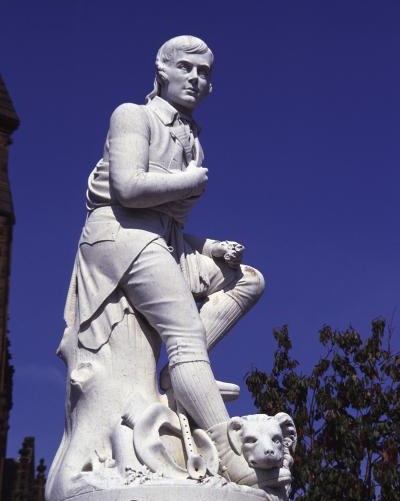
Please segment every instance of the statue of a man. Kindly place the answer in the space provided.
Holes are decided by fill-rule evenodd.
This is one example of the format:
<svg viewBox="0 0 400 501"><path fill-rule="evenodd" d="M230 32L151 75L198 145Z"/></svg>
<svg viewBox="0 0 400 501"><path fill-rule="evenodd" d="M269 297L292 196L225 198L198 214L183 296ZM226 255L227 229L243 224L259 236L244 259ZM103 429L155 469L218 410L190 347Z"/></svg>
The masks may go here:
<svg viewBox="0 0 400 501"><path fill-rule="evenodd" d="M208 171L203 165L203 153L199 140L199 128L192 116L197 106L211 91L213 54L203 41L191 36L180 36L167 41L157 52L155 85L144 106L128 103L118 107L112 115L103 155L89 177L87 196L88 215L82 231L65 310L66 327L58 351L67 367L67 376L64 435L52 464L46 484L46 501L65 501L76 496L83 501L98 499L186 499L279 500L287 500L296 436L293 420L286 414L229 417L224 400L237 396L237 385L215 381L207 353L258 300L264 289L264 278L256 269L241 264L244 247L236 242L199 238L184 233L184 224L192 207L204 192ZM168 361L159 378L162 393L157 385L157 363L161 342L165 345Z"/></svg>
<svg viewBox="0 0 400 501"><path fill-rule="evenodd" d="M115 293L143 316L165 344L168 357L168 371L163 371L164 386L171 386L175 398L201 429L207 430L230 419L210 366L208 351L258 300L263 291L264 279L256 269L241 264L243 246L233 242L197 238L184 233L183 228L188 214L206 188L208 171L203 165L203 153L198 136L200 130L192 115L198 105L211 91L213 54L203 41L191 36L179 36L166 42L157 53L155 86L144 105L126 103L118 107L112 115L103 156L90 175L87 196L88 216L81 236L72 284L66 309L67 325L78 315L78 334L80 345L89 350L97 350L107 342L120 316L120 301L114 301Z"/></svg>

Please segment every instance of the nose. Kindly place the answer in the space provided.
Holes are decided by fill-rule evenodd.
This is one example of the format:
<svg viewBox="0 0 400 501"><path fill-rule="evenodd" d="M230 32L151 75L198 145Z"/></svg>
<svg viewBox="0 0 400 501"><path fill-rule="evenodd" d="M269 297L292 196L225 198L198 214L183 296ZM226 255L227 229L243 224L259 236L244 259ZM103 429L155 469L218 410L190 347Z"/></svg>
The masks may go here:
<svg viewBox="0 0 400 501"><path fill-rule="evenodd" d="M274 454L274 450L272 449L265 449L264 451L264 455L269 456L273 456Z"/></svg>
<svg viewBox="0 0 400 501"><path fill-rule="evenodd" d="M197 82L198 80L198 75L197 68L195 67L193 67L189 75L189 81L192 82Z"/></svg>

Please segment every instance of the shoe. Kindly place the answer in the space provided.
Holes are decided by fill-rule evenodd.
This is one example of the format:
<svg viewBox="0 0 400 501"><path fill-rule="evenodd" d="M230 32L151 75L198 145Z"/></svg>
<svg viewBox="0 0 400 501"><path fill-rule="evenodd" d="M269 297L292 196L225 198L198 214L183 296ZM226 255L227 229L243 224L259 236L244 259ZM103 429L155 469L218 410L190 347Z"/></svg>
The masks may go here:
<svg viewBox="0 0 400 501"><path fill-rule="evenodd" d="M239 397L240 393L240 388L238 385L231 383L216 380L216 383L222 397L225 402L229 401L233 401L237 399Z"/></svg>

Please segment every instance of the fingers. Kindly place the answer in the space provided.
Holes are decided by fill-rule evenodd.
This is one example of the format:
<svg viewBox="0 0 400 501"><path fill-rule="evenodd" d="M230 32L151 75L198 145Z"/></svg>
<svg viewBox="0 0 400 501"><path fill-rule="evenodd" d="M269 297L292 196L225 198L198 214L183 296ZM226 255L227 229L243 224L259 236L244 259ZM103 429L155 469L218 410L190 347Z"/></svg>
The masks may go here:
<svg viewBox="0 0 400 501"><path fill-rule="evenodd" d="M192 159L187 166L186 171L192 171L196 170L196 171L205 173L206 174L208 173L208 169L206 167L200 166L198 166Z"/></svg>
<svg viewBox="0 0 400 501"><path fill-rule="evenodd" d="M237 268L240 266L242 259L242 255L238 255L235 251L230 251L226 253L225 253L223 257L225 262L231 267L233 268Z"/></svg>
<svg viewBox="0 0 400 501"><path fill-rule="evenodd" d="M226 263L233 268L238 268L242 261L245 248L243 245L233 241L224 241L220 242L216 242L213 247L212 252L213 257L218 258L223 258Z"/></svg>
<svg viewBox="0 0 400 501"><path fill-rule="evenodd" d="M225 261L230 267L234 268L238 268L242 261L244 250L245 249L243 245L238 243L234 241L226 241L226 245L227 249L223 257Z"/></svg>
<svg viewBox="0 0 400 501"><path fill-rule="evenodd" d="M194 161L196 160L192 160L188 163L187 168L187 169L198 168L198 166L196 162Z"/></svg>

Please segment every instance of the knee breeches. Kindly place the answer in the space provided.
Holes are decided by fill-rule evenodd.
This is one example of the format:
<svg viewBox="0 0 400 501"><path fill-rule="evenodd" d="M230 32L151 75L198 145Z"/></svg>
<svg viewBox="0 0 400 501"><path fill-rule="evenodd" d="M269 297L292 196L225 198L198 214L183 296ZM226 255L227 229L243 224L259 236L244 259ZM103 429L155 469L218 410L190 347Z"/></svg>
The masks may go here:
<svg viewBox="0 0 400 501"><path fill-rule="evenodd" d="M179 266L163 241L159 240L148 245L133 263L122 279L120 285L133 307L143 315L150 324L158 333L165 344L171 367L181 362L204 361L209 362L205 330L199 314L195 300ZM206 256L200 256L207 268L209 280L209 286L205 294L201 297L195 297L200 301L215 293L220 291L224 292L237 302L243 313L249 310L258 300L264 290L264 280L262 274L253 268L242 264L239 269L232 269L222 261L216 261Z"/></svg>
<svg viewBox="0 0 400 501"><path fill-rule="evenodd" d="M196 361L209 361L207 352L205 330L199 315L195 301L178 265L166 246L153 242L147 246L133 263L122 279L120 285L133 307L143 315L150 324L158 333L165 344L169 360L169 365L173 366L178 363Z"/></svg>

